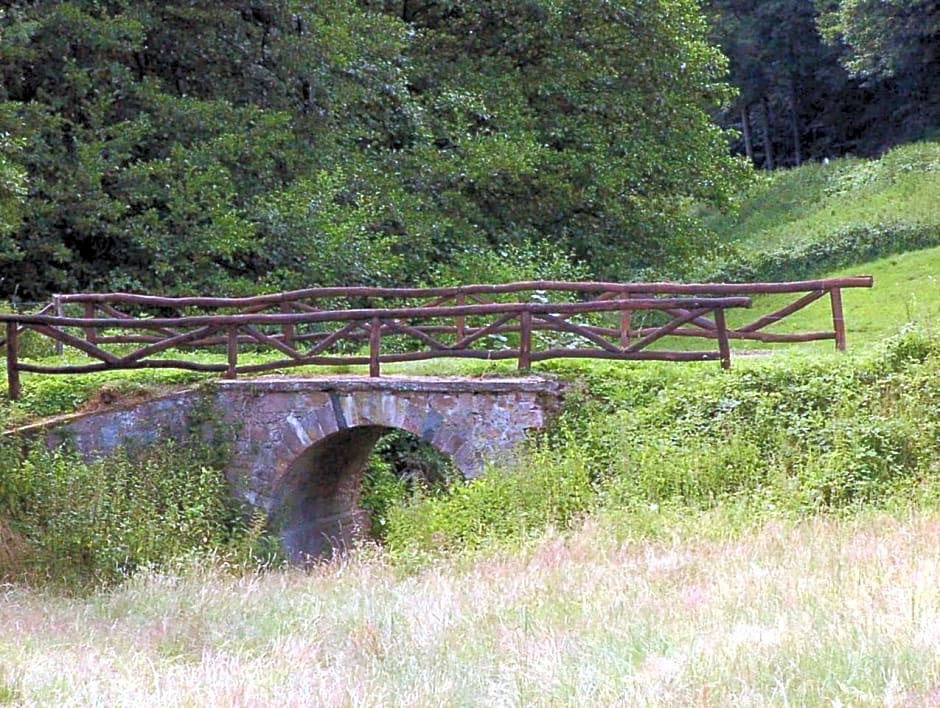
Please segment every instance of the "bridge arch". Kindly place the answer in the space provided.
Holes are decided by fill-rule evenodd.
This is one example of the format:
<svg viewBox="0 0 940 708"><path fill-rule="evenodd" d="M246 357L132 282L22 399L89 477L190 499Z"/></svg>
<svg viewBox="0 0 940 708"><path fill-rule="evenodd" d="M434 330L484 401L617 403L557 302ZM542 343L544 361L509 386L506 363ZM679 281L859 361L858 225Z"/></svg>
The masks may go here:
<svg viewBox="0 0 940 708"><path fill-rule="evenodd" d="M326 555L348 546L368 530L368 519L359 506L360 487L373 446L383 435L396 429L405 430L449 457L465 478L479 475L485 463L510 453L530 429L544 426L544 408L537 392L530 390L518 380L473 381L448 379L367 380L350 377L313 390L295 381L268 381L248 387L241 382L221 383L222 408L243 425L236 437L237 452L230 478L246 480L245 498L266 510L272 526L280 536L286 555L294 562Z"/></svg>
<svg viewBox="0 0 940 708"><path fill-rule="evenodd" d="M371 521L360 505L361 490L372 453L378 441L391 432L403 429L374 425L358 425L339 430L313 443L289 464L277 481L268 514L271 527L281 539L283 552L291 562L302 563L311 558L327 557L351 547L356 540L368 536ZM454 460L454 444L444 443L446 450L426 440L421 440Z"/></svg>

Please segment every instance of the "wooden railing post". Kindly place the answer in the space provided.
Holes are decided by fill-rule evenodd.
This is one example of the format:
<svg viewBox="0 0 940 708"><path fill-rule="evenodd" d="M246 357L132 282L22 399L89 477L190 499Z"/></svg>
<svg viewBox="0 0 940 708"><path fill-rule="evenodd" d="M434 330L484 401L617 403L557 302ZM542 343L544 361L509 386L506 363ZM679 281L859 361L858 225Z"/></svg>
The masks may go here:
<svg viewBox="0 0 940 708"><path fill-rule="evenodd" d="M621 310L620 315L620 347L626 349L630 344L630 330L632 322L632 310ZM625 299L629 299L629 294L626 294Z"/></svg>
<svg viewBox="0 0 940 708"><path fill-rule="evenodd" d="M97 329L93 326L88 326L84 328L86 341L92 344L97 344ZM95 302L85 302L84 317L87 319L92 320L95 318L96 310Z"/></svg>
<svg viewBox="0 0 940 708"><path fill-rule="evenodd" d="M465 337L466 331L466 320L464 315L458 315L456 318L456 341L459 342ZM461 292L456 294L455 301L456 306L464 306L466 302L465 294Z"/></svg>
<svg viewBox="0 0 940 708"><path fill-rule="evenodd" d="M520 313L520 336L518 362L518 369L523 370L527 370L531 368L531 351L532 329L532 315L529 310L525 310Z"/></svg>
<svg viewBox="0 0 940 708"><path fill-rule="evenodd" d="M845 327L841 294L841 288L837 287L830 288L830 296L836 348L840 351L846 351L846 338Z"/></svg>
<svg viewBox="0 0 940 708"><path fill-rule="evenodd" d="M377 379L380 375L380 356L381 334L381 320L377 317L372 317L369 335L370 353L369 376Z"/></svg>
<svg viewBox="0 0 940 708"><path fill-rule="evenodd" d="M6 327L6 354L8 386L8 395L11 400L17 400L20 395L20 387L19 372L17 363L18 355L18 326L16 322L7 322Z"/></svg>
<svg viewBox="0 0 940 708"><path fill-rule="evenodd" d="M63 317L63 309L60 294L54 294L53 299L54 313L56 317ZM54 346L56 355L61 355L63 352L63 343L59 340L55 340Z"/></svg>
<svg viewBox="0 0 940 708"><path fill-rule="evenodd" d="M286 323L282 325L283 339L285 344L289 346L293 346L293 343L295 334L294 325L290 323ZM288 302L285 302L280 304L280 310L282 314L289 314L293 311Z"/></svg>
<svg viewBox="0 0 940 708"><path fill-rule="evenodd" d="M731 365L731 355L724 311L723 307L719 306L714 309L714 313L721 367L725 369L730 369Z"/></svg>
<svg viewBox="0 0 940 708"><path fill-rule="evenodd" d="M227 368L225 378L230 379L236 379L237 375L238 339L238 331L236 325L230 325L227 329Z"/></svg>

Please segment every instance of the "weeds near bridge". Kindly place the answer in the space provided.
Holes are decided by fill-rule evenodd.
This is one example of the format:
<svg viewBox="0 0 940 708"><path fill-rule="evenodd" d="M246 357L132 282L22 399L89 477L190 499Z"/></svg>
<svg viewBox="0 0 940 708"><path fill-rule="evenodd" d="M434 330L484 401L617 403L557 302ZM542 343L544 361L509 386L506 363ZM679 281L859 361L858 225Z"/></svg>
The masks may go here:
<svg viewBox="0 0 940 708"><path fill-rule="evenodd" d="M427 553L524 540L549 526L564 528L582 514L605 508L640 509L674 504L703 510L729 503L746 506L757 519L770 515L801 516L940 497L935 472L940 466L940 344L915 332L904 332L873 353L858 357L789 358L745 363L730 372L697 370L693 376L653 366L632 369L594 366L580 370L586 381L587 394L571 401L555 431L535 445L514 467L453 488L445 495L415 500L389 510L386 535L391 552L410 558Z"/></svg>
<svg viewBox="0 0 940 708"><path fill-rule="evenodd" d="M168 443L146 448L126 448L107 459L88 463L66 447L52 450L36 445L23 452L23 441L8 441L0 450L0 549L0 577L77 589L109 584L127 577L141 568L191 554L235 547L250 534L240 510L232 505L226 480L213 461L214 451L200 445Z"/></svg>

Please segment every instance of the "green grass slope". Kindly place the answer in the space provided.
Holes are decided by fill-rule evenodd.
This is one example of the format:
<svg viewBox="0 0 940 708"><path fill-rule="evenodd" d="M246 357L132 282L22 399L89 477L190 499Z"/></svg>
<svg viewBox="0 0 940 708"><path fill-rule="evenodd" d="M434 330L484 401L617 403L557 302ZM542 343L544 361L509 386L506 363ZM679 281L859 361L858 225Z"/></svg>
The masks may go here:
<svg viewBox="0 0 940 708"><path fill-rule="evenodd" d="M914 325L926 333L935 332L940 326L940 246L880 258L863 264L821 274L824 278L864 274L874 276L873 289L848 289L843 292L844 313L849 348L854 350L875 345L909 325ZM828 298L824 298L767 329L772 332L798 332L832 330L831 311ZM734 342L734 349L798 348L813 351L833 348L829 340L799 345L765 345L749 342ZM775 295L755 298L754 310L764 313L781 307L794 299L793 295ZM729 314L729 325L734 326L753 318L753 312L732 310Z"/></svg>
<svg viewBox="0 0 940 708"><path fill-rule="evenodd" d="M803 279L889 255L940 244L940 142L922 142L898 147L878 160L843 158L827 164L808 164L796 169L779 171L762 179L744 199L737 214L706 217L707 226L718 234L729 250L720 257L701 264L695 276L708 279L734 281Z"/></svg>

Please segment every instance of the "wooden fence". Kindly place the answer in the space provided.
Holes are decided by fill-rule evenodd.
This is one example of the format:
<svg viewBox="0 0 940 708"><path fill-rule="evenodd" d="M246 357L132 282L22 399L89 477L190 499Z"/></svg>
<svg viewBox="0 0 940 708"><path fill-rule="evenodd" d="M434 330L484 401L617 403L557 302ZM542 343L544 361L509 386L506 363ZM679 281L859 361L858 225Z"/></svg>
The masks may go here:
<svg viewBox="0 0 940 708"><path fill-rule="evenodd" d="M244 298L181 297L176 298L120 293L57 294L51 303L33 314L0 314L6 333L5 343L9 395L15 399L20 393L19 372L62 374L120 369L171 368L220 373L226 377L315 364L368 364L370 376L379 376L381 364L444 357L517 360L520 369L528 369L533 362L564 357L685 361L718 359L726 369L730 364L730 338L775 342L833 339L840 350L846 346L840 289L848 287L871 287L872 278L868 276L787 283L713 284L562 282L537 281L496 285L475 285L446 288L317 288ZM829 294L833 328L825 331L793 333L768 332L767 327ZM751 307L751 294L792 293L798 297L787 305L735 328L727 327L725 309ZM85 354L84 360L41 363L21 358L18 345L27 331L53 341L57 351L76 350ZM715 348L700 351L670 350L650 347L669 335L715 340ZM248 349L270 353L262 362L240 363L238 355ZM198 360L184 355L199 348L219 352L220 361Z"/></svg>

